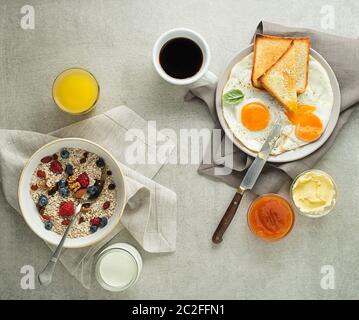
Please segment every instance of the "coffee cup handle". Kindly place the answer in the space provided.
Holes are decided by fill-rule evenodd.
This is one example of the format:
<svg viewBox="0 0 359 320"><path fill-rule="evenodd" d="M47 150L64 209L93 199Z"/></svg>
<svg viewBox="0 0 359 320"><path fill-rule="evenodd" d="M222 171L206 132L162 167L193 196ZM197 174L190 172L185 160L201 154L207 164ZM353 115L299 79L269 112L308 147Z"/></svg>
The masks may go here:
<svg viewBox="0 0 359 320"><path fill-rule="evenodd" d="M190 89L203 86L214 86L216 85L218 81L218 77L212 72L208 70L201 78L192 84L190 85Z"/></svg>

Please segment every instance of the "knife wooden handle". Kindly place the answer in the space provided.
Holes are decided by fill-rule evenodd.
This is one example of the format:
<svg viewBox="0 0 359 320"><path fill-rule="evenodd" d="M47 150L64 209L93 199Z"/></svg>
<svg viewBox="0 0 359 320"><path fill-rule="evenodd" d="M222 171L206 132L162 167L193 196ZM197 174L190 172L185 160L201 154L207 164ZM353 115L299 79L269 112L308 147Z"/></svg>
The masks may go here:
<svg viewBox="0 0 359 320"><path fill-rule="evenodd" d="M243 195L244 190L239 190L234 196L219 224L213 235L212 240L213 243L218 244L222 242L224 233L230 224L237 210Z"/></svg>

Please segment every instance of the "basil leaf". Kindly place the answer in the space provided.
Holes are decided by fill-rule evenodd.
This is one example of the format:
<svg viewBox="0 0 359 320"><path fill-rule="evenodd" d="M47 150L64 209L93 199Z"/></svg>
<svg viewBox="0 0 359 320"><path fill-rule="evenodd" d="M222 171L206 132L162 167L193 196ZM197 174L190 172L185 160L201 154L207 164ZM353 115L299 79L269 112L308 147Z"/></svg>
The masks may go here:
<svg viewBox="0 0 359 320"><path fill-rule="evenodd" d="M243 100L244 95L242 91L238 89L234 89L227 92L223 95L223 99L224 103L231 105L233 105L237 104Z"/></svg>

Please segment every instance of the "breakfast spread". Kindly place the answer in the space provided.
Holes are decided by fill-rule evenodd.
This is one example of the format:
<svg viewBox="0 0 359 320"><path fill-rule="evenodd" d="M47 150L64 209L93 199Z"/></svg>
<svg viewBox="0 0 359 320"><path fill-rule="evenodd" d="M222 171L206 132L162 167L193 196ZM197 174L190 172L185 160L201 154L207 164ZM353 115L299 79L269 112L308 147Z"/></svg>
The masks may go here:
<svg viewBox="0 0 359 320"><path fill-rule="evenodd" d="M252 189L270 155L275 156L299 148L319 139L329 122L334 102L334 94L329 76L323 65L310 54L310 39L306 37L282 37L257 34L252 51L233 66L222 93L222 106L223 118L234 135L245 147L258 154L246 174L212 239L214 243L220 243L226 229L232 220L245 191ZM116 185L112 179L112 172L107 166L104 159L95 154L79 148L63 148L54 154L43 157L31 177L30 192L45 229L67 237L65 231L69 225L68 238L76 238L87 236L106 226L116 207ZM291 204L284 198L275 194L267 194L254 199L248 211L248 226L256 236L269 241L282 239L292 230L295 218ZM65 112L80 114L90 111L95 105L99 95L99 86L95 77L89 72L80 68L71 68L61 73L54 81L52 92L55 103ZM333 209L336 199L336 189L332 178L324 172L312 170L299 175L292 185L291 192L293 204L300 212L309 216L321 216ZM179 36L166 40L156 56L163 71L173 79L188 79L197 74L202 67L205 57L200 45L190 38ZM128 252L113 250L99 259L97 277L104 283L113 282L112 291L124 287L134 279L138 265ZM114 272L111 267L116 264L123 266L123 273ZM180 51L184 55L181 64L173 65ZM78 218L74 216L78 202L82 203L81 213ZM100 182L105 167L107 173L103 188ZM71 226L73 215L75 223Z"/></svg>
<svg viewBox="0 0 359 320"><path fill-rule="evenodd" d="M104 159L95 154L79 148L64 148L54 154L43 157L34 172L31 179L30 186L30 192L33 200L36 205L45 229L50 230L62 235L69 224L72 216L74 215L76 206L80 200L84 202L79 216L73 225L68 235L71 239L85 236L95 232L100 228L104 228L107 224L109 219L112 215L116 206L116 185L112 179L112 172L107 166ZM106 170L106 176L103 191L99 194L99 186L102 169ZM98 195L97 201L92 202L85 202Z"/></svg>
<svg viewBox="0 0 359 320"><path fill-rule="evenodd" d="M288 201L282 197L274 194L267 194L269 195L264 195L254 200L249 209L248 214L248 223L251 230L255 235L265 240L279 240L288 234L291 230L294 223L294 213Z"/></svg>
<svg viewBox="0 0 359 320"><path fill-rule="evenodd" d="M291 191L292 198L295 205L301 213L311 216L321 216L326 213L334 206L336 199L336 189L333 180L329 175L322 171L316 170L311 170L303 173L297 177L293 183Z"/></svg>
<svg viewBox="0 0 359 320"><path fill-rule="evenodd" d="M295 150L320 138L329 122L334 99L333 92L328 74L322 65L309 54L310 42L309 38L291 38L257 35L254 45L254 52L249 54L236 64L232 69L223 91L222 102L222 110L224 119L235 137L247 148L255 152L259 151L269 133L271 126L278 121L282 124L281 133L270 154L275 156L291 150Z"/></svg>

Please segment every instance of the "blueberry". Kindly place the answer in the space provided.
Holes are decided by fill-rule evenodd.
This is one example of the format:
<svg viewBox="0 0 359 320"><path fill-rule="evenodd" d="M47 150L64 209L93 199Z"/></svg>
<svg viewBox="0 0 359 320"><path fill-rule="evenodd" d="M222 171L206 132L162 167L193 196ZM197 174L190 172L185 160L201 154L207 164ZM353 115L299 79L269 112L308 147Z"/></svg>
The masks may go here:
<svg viewBox="0 0 359 320"><path fill-rule="evenodd" d="M108 222L108 221L107 217L102 217L100 218L100 222L99 226L102 228L106 226Z"/></svg>
<svg viewBox="0 0 359 320"><path fill-rule="evenodd" d="M98 227L97 225L91 225L90 227L90 231L91 233L95 233L97 231Z"/></svg>
<svg viewBox="0 0 359 320"><path fill-rule="evenodd" d="M62 179L58 181L58 188L60 189L61 188L65 188L67 185L67 181L64 179Z"/></svg>
<svg viewBox="0 0 359 320"><path fill-rule="evenodd" d="M68 188L66 187L61 187L63 188L59 188L59 192L62 197L66 197L70 195L70 192Z"/></svg>
<svg viewBox="0 0 359 320"><path fill-rule="evenodd" d="M99 158L96 162L97 167L101 168L105 166L105 160L103 158Z"/></svg>
<svg viewBox="0 0 359 320"><path fill-rule="evenodd" d="M110 190L114 190L116 188L116 184L114 183L112 183L108 185L108 189Z"/></svg>
<svg viewBox="0 0 359 320"><path fill-rule="evenodd" d="M70 176L73 175L74 171L74 169L72 165L71 164L67 164L65 168L65 172Z"/></svg>
<svg viewBox="0 0 359 320"><path fill-rule="evenodd" d="M89 188L88 186L87 192L90 198L91 198L95 197L98 193L99 192L99 188L96 186L90 186Z"/></svg>
<svg viewBox="0 0 359 320"><path fill-rule="evenodd" d="M69 151L67 149L63 148L60 152L61 158L66 159L68 159L70 155Z"/></svg>
<svg viewBox="0 0 359 320"><path fill-rule="evenodd" d="M47 221L44 222L44 226L46 230L51 230L53 226L53 223L52 222L47 220Z"/></svg>
<svg viewBox="0 0 359 320"><path fill-rule="evenodd" d="M43 207L47 205L48 203L48 199L45 195L41 195L38 200L38 205L41 207Z"/></svg>

